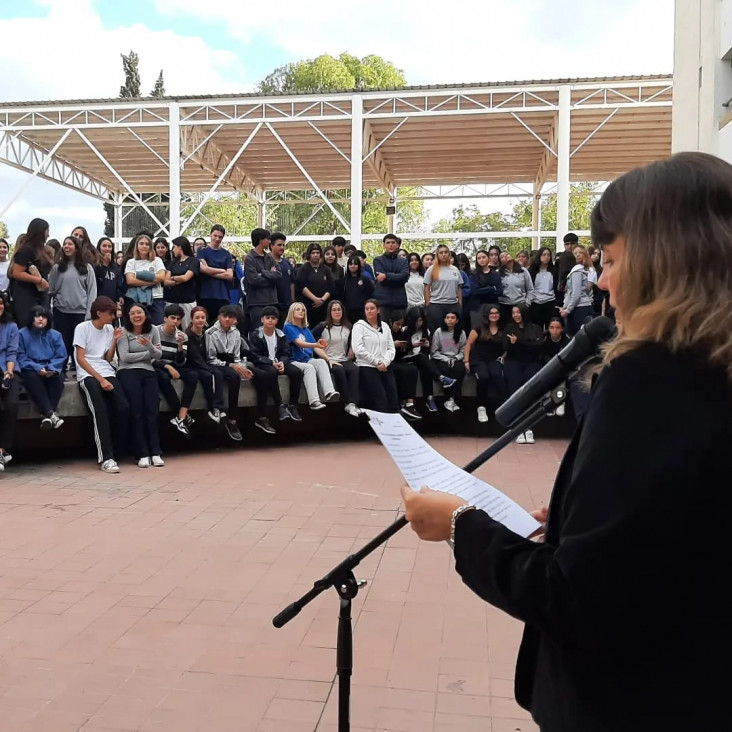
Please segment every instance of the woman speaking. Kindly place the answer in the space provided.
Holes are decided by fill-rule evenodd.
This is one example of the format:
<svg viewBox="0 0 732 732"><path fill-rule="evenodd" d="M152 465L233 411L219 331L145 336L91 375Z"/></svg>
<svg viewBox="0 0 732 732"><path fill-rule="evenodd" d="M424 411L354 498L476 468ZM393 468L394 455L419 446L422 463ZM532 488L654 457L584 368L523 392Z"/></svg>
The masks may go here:
<svg viewBox="0 0 732 732"><path fill-rule="evenodd" d="M604 251L600 286L607 290L621 325L617 339L606 348L602 366L594 381L590 405L565 455L552 493L542 543L524 539L447 493L403 491L407 518L422 540L454 539L456 570L478 596L526 623L516 671L515 694L519 704L529 710L543 732L719 731L732 729L732 638L727 628L732 612L730 519L732 512L728 453L732 432L732 165L702 153L683 153L624 175L609 186L592 213L592 241Z"/></svg>

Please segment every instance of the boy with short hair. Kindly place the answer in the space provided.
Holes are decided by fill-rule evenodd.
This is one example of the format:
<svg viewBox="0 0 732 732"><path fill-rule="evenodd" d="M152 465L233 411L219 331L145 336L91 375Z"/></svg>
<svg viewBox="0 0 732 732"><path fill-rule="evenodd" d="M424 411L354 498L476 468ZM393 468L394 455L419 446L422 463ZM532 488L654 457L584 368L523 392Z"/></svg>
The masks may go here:
<svg viewBox="0 0 732 732"><path fill-rule="evenodd" d="M169 422L185 436L190 436L189 428L194 422L193 418L188 414L199 379L196 370L186 368L188 336L180 328L185 312L181 304L170 304L165 307L163 324L155 326L159 332L162 354L162 358L153 361L160 391L175 415ZM180 399L172 383L175 379L183 382L183 389Z"/></svg>
<svg viewBox="0 0 732 732"><path fill-rule="evenodd" d="M265 307L262 312L261 324L252 334L249 345L249 354L255 370L255 387L258 379L257 372L261 372L260 382L267 384L262 393L263 399L258 395L261 410L264 406L268 395L272 396L273 402L278 409L279 421L290 419L300 422L301 418L297 407L303 376L301 371L291 363L291 348L284 333L277 326L279 313L277 307ZM289 405L283 405L279 389L278 376L283 374L289 377L290 385ZM266 432L260 420L267 417L260 417L255 424Z"/></svg>
<svg viewBox="0 0 732 732"><path fill-rule="evenodd" d="M237 309L231 305L224 305L219 310L217 322L207 330L205 339L206 345L207 360L211 369L220 373L228 388L228 409L227 420L225 424L229 436L236 441L242 441L242 436L237 424L238 401L240 387L242 380L252 380L253 372L247 368L246 362L242 357L242 349L243 339L237 327Z"/></svg>

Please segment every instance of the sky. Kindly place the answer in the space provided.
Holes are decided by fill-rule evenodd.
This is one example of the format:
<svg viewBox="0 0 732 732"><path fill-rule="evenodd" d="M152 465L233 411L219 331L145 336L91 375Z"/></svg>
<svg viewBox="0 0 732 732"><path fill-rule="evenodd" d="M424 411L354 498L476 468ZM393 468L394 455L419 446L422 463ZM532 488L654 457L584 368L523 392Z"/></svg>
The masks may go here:
<svg viewBox="0 0 732 732"><path fill-rule="evenodd" d="M324 54L380 55L402 69L409 84L459 83L572 77L671 73L673 62L673 0L616 0L612 3L587 0L423 0L418 4L410 0L278 0L274 3L191 0L0 0L0 102L14 101L116 97L124 80L120 55L134 49L139 55L143 91L150 91L159 72L163 68L167 93L174 95L250 92L274 67ZM42 180L34 180L3 218L13 238L23 231L32 217L41 216L51 223L52 235L61 238L79 223L86 226L93 237L102 233L103 216L99 202ZM27 179L26 174L0 164L0 211ZM432 220L448 214L457 201L430 205Z"/></svg>

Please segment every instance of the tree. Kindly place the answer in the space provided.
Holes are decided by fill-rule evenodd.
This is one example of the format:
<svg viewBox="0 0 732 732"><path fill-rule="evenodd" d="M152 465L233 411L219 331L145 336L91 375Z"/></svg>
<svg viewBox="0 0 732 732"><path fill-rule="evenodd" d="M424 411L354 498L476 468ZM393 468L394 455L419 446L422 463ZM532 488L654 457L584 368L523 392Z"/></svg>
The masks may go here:
<svg viewBox="0 0 732 732"><path fill-rule="evenodd" d="M140 89L139 58L137 53L131 50L128 55L121 54L123 69L125 76L125 84L120 87L119 98L139 98L141 95Z"/></svg>
<svg viewBox="0 0 732 732"><path fill-rule="evenodd" d="M9 234L7 225L2 221L0 221L0 238L7 239L7 238Z"/></svg>
<svg viewBox="0 0 732 732"><path fill-rule="evenodd" d="M166 94L165 86L164 85L163 70L161 69L158 76L154 86L150 94L151 97L158 98L164 98Z"/></svg>
<svg viewBox="0 0 732 732"><path fill-rule="evenodd" d="M261 94L310 92L323 92L345 90L357 90L361 91L396 87L406 85L406 79L402 71L398 69L390 62L376 55L370 55L361 59L343 52L338 58L325 54L310 60L304 60L277 68L260 83L258 89Z"/></svg>

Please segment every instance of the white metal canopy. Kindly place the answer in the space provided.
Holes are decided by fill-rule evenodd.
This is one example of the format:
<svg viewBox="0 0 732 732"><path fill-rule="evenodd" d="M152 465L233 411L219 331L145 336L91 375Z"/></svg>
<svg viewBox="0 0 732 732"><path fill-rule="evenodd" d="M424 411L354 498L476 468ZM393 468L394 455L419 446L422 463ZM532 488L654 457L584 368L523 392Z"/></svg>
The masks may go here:
<svg viewBox="0 0 732 732"><path fill-rule="evenodd" d="M512 187L537 201L546 182L557 181L557 231L543 233L561 236L568 227L569 181L608 181L632 168L671 154L672 77L666 75L634 78L577 79L405 88L383 91L269 96L235 95L129 100L83 100L0 104L0 162L119 206L127 196L154 214L139 192L170 195L170 221L158 221L162 231L172 236L184 232L192 219L180 219L181 192L193 195L201 205L213 194L234 191L263 206L288 201L288 192L315 191L311 194L291 194L290 200L311 200L334 209L350 239L361 240L361 207L354 205L348 222L333 207L328 191L347 189L359 200L364 189L381 189L385 200L398 197L398 188L408 187L477 195L510 195ZM5 201L0 216L21 195Z"/></svg>

